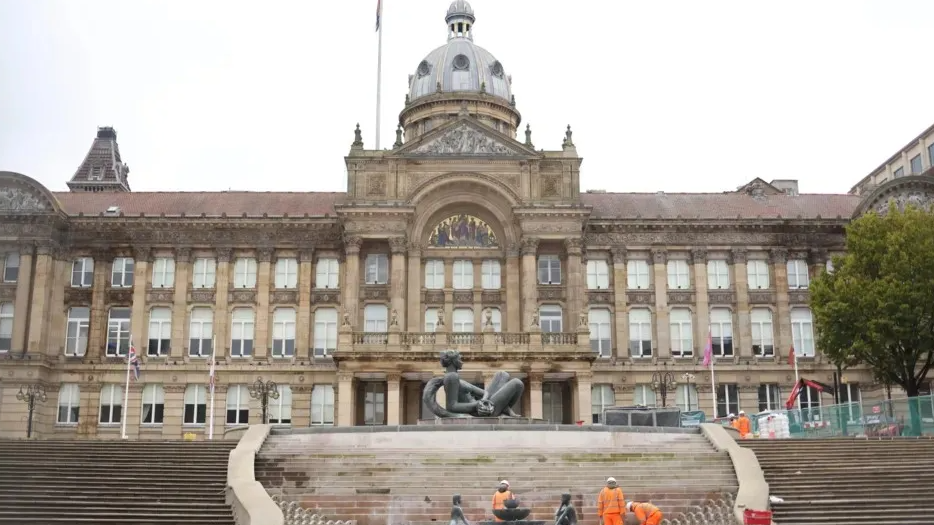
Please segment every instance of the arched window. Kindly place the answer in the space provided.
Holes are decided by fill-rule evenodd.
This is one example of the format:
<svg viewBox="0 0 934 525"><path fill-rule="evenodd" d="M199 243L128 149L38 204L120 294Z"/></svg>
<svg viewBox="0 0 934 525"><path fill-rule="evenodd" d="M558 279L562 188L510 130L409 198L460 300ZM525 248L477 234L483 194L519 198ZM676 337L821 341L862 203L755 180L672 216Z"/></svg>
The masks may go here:
<svg viewBox="0 0 934 525"><path fill-rule="evenodd" d="M279 308L274 311L273 319L272 342L272 356L289 358L295 356L296 318L296 314L294 309L290 308Z"/></svg>
<svg viewBox="0 0 934 525"><path fill-rule="evenodd" d="M248 308L238 308L233 310L231 318L231 356L236 357L248 357L252 355L254 340L254 312Z"/></svg>

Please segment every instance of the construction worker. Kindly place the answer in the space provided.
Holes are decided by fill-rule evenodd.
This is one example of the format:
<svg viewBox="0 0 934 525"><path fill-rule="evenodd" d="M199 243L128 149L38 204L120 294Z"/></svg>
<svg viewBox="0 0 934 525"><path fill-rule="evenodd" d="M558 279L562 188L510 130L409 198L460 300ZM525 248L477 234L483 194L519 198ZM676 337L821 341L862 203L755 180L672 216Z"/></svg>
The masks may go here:
<svg viewBox="0 0 934 525"><path fill-rule="evenodd" d="M625 498L622 489L617 485L617 481L612 476L606 479L606 485L600 492L598 496L598 517L601 518L603 525L623 525L624 521L625 507Z"/></svg>
<svg viewBox="0 0 934 525"><path fill-rule="evenodd" d="M729 413L728 418L729 426L734 429L738 430L738 425L736 415L733 413Z"/></svg>
<svg viewBox="0 0 934 525"><path fill-rule="evenodd" d="M751 430L751 422L744 411L739 411L739 416L736 421L736 428L740 435L741 439L745 439L750 434Z"/></svg>
<svg viewBox="0 0 934 525"><path fill-rule="evenodd" d="M492 509L505 509L505 501L515 499L514 495L509 488L510 486L508 480L502 480L499 485L497 492L494 493L492 500ZM494 520L500 522L504 521L494 515Z"/></svg>
<svg viewBox="0 0 934 525"><path fill-rule="evenodd" d="M634 513L640 525L659 525L663 518L663 514L656 506L649 502L635 502L631 501L626 504L627 511Z"/></svg>

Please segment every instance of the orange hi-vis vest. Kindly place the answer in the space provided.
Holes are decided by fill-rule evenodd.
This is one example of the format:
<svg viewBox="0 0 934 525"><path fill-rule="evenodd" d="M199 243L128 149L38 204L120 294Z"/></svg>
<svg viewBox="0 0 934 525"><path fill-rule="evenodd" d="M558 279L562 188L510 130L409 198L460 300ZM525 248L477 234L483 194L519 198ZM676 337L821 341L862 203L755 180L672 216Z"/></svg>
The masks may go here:
<svg viewBox="0 0 934 525"><path fill-rule="evenodd" d="M736 427L739 432L741 437L746 437L751 431L751 424L749 419L745 416L740 416L737 420L737 427Z"/></svg>
<svg viewBox="0 0 934 525"><path fill-rule="evenodd" d="M651 503L646 502L644 503L635 503L633 506L633 511L637 519L642 523L643 523L655 514L661 511Z"/></svg>
<svg viewBox="0 0 934 525"><path fill-rule="evenodd" d="M598 516L601 517L605 514L625 514L625 498L622 489L619 487L612 489L605 487L600 492L598 498Z"/></svg>
<svg viewBox="0 0 934 525"><path fill-rule="evenodd" d="M515 499L513 493L509 490L502 492L497 490L494 494L492 500L492 509L502 509L506 507L504 503L506 500ZM499 518L494 516L494 521L504 521Z"/></svg>

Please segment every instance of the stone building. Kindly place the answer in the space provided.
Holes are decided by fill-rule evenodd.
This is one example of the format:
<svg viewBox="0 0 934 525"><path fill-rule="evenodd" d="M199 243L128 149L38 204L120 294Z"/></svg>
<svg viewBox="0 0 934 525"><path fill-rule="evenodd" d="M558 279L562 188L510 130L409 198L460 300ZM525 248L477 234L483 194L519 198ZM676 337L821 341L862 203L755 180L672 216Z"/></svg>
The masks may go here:
<svg viewBox="0 0 934 525"><path fill-rule="evenodd" d="M795 378L787 356L794 347L802 376L828 381L833 370L815 349L808 294L808 281L843 249L844 227L854 214L877 205L897 190L879 188L867 196L801 194L796 180L763 181L757 178L736 190L701 194L581 192L581 164L569 126L560 151L535 149L528 125L524 130L505 66L473 41L474 12L464 0L456 0L446 14L447 42L416 65L392 150L366 150L358 127L347 157L347 193L132 192L113 128L101 128L65 192L51 192L26 175L0 172L0 246L4 263L0 295L0 436L24 436L28 407L16 396L25 385L43 384L48 398L36 406L34 429L41 437L118 437L123 417L131 439L177 438L186 433L204 434L213 419L215 431L262 419L250 387L258 377L278 383L279 398L269 402L269 421L292 426L410 424L425 416L419 395L424 382L439 372L439 350L459 348L465 359L464 377L483 385L500 368L526 382L520 413L556 422L597 421L607 406L635 404L672 405L719 414L781 407ZM883 395L866 372L848 371L845 398ZM131 343L141 357L141 376L123 392ZM716 392L701 361L709 335L716 358ZM218 362L213 418L207 383L211 356ZM803 402L811 406L832 400L810 391Z"/></svg>

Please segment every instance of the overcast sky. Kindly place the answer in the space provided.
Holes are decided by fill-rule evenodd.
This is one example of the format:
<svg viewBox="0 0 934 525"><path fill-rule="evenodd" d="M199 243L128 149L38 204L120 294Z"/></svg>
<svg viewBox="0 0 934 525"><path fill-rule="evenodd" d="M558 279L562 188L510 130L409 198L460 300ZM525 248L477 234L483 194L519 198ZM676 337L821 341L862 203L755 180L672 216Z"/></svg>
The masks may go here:
<svg viewBox="0 0 934 525"><path fill-rule="evenodd" d="M612 191L721 191L733 189L755 177L799 179L802 192L845 192L934 121L931 27L934 5L931 0L822 1L678 0L659 1L471 0L476 13L475 42L493 53L513 77L513 89L524 124L530 123L536 148L559 149L565 126L571 124L582 163L582 187ZM299 0L0 0L0 169L26 173L54 190L63 190L88 149L99 125L115 126L133 190L344 191L346 184L344 160L359 121L367 148L374 147L377 35L374 31L376 0L309 1ZM446 0L384 0L382 148L391 146L408 79L426 54L446 41Z"/></svg>

